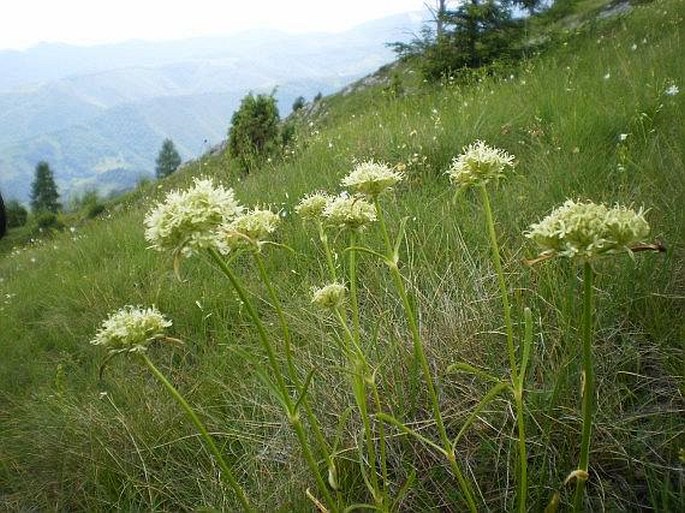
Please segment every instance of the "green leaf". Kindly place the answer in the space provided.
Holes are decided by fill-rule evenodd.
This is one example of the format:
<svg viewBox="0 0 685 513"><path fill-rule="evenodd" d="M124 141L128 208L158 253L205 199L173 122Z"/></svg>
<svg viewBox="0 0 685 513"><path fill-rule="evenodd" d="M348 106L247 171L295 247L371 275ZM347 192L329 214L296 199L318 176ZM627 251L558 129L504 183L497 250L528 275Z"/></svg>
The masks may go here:
<svg viewBox="0 0 685 513"><path fill-rule="evenodd" d="M509 383L499 382L483 397L464 424L452 443L452 449L454 450L459 440L476 419L478 415L483 409L488 404L499 394L510 387Z"/></svg>

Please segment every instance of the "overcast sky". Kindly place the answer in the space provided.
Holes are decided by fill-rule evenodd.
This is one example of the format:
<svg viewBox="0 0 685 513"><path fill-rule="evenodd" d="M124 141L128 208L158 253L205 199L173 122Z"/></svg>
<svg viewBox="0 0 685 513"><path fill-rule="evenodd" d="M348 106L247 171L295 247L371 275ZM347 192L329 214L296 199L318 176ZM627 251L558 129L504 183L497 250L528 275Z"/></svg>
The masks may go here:
<svg viewBox="0 0 685 513"><path fill-rule="evenodd" d="M132 39L161 40L196 36L224 34L257 27L279 28L291 32L340 31L366 21L402 12L424 10L424 0L256 0L246 1L224 0L3 0L0 10L0 49L24 49L42 42L61 42L84 45L124 41Z"/></svg>

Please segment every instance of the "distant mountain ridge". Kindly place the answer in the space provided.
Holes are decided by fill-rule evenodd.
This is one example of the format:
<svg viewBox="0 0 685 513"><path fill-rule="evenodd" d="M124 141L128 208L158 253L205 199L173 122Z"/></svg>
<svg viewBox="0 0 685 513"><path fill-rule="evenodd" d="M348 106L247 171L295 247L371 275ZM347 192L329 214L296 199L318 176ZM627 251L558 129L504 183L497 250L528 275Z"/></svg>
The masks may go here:
<svg viewBox="0 0 685 513"><path fill-rule="evenodd" d="M25 51L0 51L0 188L6 197L27 201L35 165L40 159L50 162L62 197L96 187L103 195L133 187L139 178L152 176L157 152L164 138L171 137L184 158L192 157L225 138L232 114L247 92L269 92L276 88L281 115L287 114L295 98L301 95L309 100L318 93L329 94L393 60L394 55L385 43L407 39L421 27L421 13L409 13L376 20L342 33L288 34L276 31L254 31L230 36L155 43L136 41L114 45L79 47L60 44L43 44Z"/></svg>

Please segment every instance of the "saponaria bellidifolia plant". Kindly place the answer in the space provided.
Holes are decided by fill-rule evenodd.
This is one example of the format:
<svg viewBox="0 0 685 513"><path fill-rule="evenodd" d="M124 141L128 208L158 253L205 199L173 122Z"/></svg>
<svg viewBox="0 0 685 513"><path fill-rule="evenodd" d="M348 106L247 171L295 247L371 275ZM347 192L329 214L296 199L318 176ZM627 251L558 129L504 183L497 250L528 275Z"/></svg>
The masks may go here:
<svg viewBox="0 0 685 513"><path fill-rule="evenodd" d="M472 484L466 476L456 447L484 407L500 394L509 391L514 399L518 431L517 510L527 512L527 462L524 409L525 374L532 348L532 316L529 308L523 309L524 329L520 344L516 344L508 293L487 186L494 185L513 171L515 159L505 151L476 140L454 159L446 174L459 192L475 188L481 200L501 297L506 333L506 350L511 375L504 381L468 364L457 362L445 370L472 374L494 382L453 439L448 434L438 398L436 382L427 357L418 323L419 305L399 267L406 217L392 236L384 216L381 200L405 179L405 174L385 163L370 160L359 163L340 183L347 190L334 195L320 191L304 196L294 209L306 224L315 225L326 264L327 282L312 291L311 304L333 315L336 322L333 337L347 366L342 374L350 384L362 428L357 442L358 468L372 502L365 505L357 496L349 506L336 463L341 451L327 440L320 422L309 402L308 391L316 370L312 369L303 380L296 368L288 322L264 262L264 245L282 246L270 240L280 223L280 215L267 208L246 209L238 202L232 189L217 185L209 178L195 178L193 186L184 191L175 190L149 211L144 220L145 236L151 249L172 254L177 275L181 259L201 255L228 279L253 323L268 364L244 351L239 351L281 405L299 443L305 461L317 485L319 497L306 488L305 493L320 511L345 512L356 506L385 512L396 511L400 501L388 462L388 426L414 438L445 459L457 483L462 506L475 513L478 509ZM579 468L570 474L577 482L575 509L582 507L583 487L587 479L594 390L591 355L592 263L598 257L625 251L631 254L650 232L642 211L569 201L524 234L542 247L541 256L532 263L561 255L584 263L583 372L583 432ZM421 372L439 439L435 441L387 413L377 383L384 378L371 362L360 316L357 269L358 254L377 258L386 265L403 309L407 329L411 337L414 358ZM181 342L164 334L172 323L155 308L126 306L105 320L92 342L108 350L104 365L115 355L127 354L143 362L174 398L197 429L245 512L256 509L194 410L147 356L147 347L155 341ZM282 340L267 331L254 303L255 292L248 290L232 267L235 257L244 254L251 256L278 316ZM367 227L377 222L383 239L381 248L372 247L363 237ZM333 246L343 240L346 262L339 260ZM285 369L276 355L285 354Z"/></svg>
<svg viewBox="0 0 685 513"><path fill-rule="evenodd" d="M593 262L603 257L624 253L632 257L635 251L647 249L662 251L661 245L648 245L643 243L651 229L644 217L643 209L636 210L620 205L610 207L590 201L578 202L568 199L563 205L555 209L541 221L530 226L525 236L533 240L542 250L539 257L531 262L535 263L557 257L562 257L579 262L583 267L582 365L581 385L582 407L582 438L578 466L566 479L566 484L575 479L574 512L584 511L584 491L586 482L590 476L589 462L595 394L595 382L592 353L592 331L594 304L593 287L594 277ZM558 504L558 491L552 499L551 504Z"/></svg>

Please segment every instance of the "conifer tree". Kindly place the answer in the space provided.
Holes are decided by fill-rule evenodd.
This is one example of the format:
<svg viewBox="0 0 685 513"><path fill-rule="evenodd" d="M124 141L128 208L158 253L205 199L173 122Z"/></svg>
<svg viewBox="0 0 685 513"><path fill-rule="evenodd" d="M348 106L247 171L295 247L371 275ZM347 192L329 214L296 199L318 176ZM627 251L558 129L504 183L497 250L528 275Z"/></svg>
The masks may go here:
<svg viewBox="0 0 685 513"><path fill-rule="evenodd" d="M61 208L59 201L59 194L54 179L54 175L47 162L42 161L37 164L35 171L35 177L33 182L30 196L31 202L31 207L34 213L45 212L57 213Z"/></svg>
<svg viewBox="0 0 685 513"><path fill-rule="evenodd" d="M7 225L6 218L4 202L3 201L1 193L0 196L0 239L5 233Z"/></svg>
<svg viewBox="0 0 685 513"><path fill-rule="evenodd" d="M174 172L181 164L182 160L171 139L168 138L164 140L156 161L156 174L157 178L162 178L167 176Z"/></svg>

